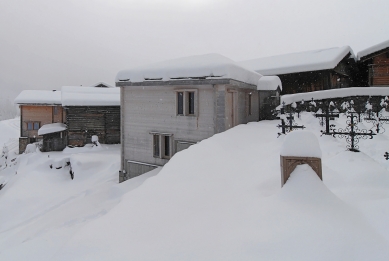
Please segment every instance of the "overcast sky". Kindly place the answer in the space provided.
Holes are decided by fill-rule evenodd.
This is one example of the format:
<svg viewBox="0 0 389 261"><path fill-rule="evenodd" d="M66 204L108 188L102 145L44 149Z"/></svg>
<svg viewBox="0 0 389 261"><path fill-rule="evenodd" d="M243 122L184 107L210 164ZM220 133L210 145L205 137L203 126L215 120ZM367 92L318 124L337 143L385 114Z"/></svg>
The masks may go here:
<svg viewBox="0 0 389 261"><path fill-rule="evenodd" d="M348 45L356 52L389 39L389 0L216 0L94 0L63 0L59 1L47 0L0 0L0 96L8 95L12 96L21 89L57 89L65 85L89 85L102 81L114 85L115 74L120 70L163 60L198 54L219 53L237 61L294 52Z"/></svg>

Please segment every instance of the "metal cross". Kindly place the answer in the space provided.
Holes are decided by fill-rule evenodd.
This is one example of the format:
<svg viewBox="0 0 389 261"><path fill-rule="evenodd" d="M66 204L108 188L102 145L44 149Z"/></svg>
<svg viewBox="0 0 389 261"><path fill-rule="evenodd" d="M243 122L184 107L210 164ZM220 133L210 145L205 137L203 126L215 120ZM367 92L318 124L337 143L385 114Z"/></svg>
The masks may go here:
<svg viewBox="0 0 389 261"><path fill-rule="evenodd" d="M282 132L280 133L278 133L278 137L282 134L286 134L287 131L288 133L295 129L303 129L306 127L302 125L303 126L296 125L294 122L294 118L293 114L292 109L289 110L289 114L286 118L287 120L287 124L286 124L284 119L281 119L281 124L276 126L279 128L281 128ZM281 114L284 114L285 112L285 102L283 102L283 107L281 110Z"/></svg>
<svg viewBox="0 0 389 261"><path fill-rule="evenodd" d="M332 134L334 138L336 134L337 135L341 138L346 138L346 141L350 144L347 146L348 150L355 152L359 152L358 148L360 147L356 144L358 144L360 138L366 139L369 135L370 139L373 139L373 135L377 135L371 131L373 130L366 131L368 130L359 130L359 129L356 125L356 121L357 117L353 111L348 113L350 114L346 117L351 119L347 121L348 125L345 129L339 129L338 131L332 130L331 132L331 136Z"/></svg>
<svg viewBox="0 0 389 261"><path fill-rule="evenodd" d="M326 128L325 132L321 131L322 133L323 134L328 135L332 135L330 132L330 127L332 127L335 125L330 125L330 120L335 118L339 118L339 113L330 112L329 109L329 107L326 102L323 108L325 112L326 113L316 113L315 116L317 118L321 117L320 121L320 125L323 126L325 121Z"/></svg>

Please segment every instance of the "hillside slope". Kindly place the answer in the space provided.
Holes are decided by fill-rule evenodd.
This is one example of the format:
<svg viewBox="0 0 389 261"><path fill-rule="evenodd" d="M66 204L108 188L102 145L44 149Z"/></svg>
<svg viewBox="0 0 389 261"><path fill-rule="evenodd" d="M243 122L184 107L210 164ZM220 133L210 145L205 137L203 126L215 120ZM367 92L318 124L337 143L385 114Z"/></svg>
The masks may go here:
<svg viewBox="0 0 389 261"><path fill-rule="evenodd" d="M158 170L117 185L119 162L119 146L105 146L86 149L69 149L60 153L39 153L25 154L18 158L16 166L2 171L17 171L5 188L0 191L0 204L5 215L0 215L0 256L7 260L270 260L389 260L389 179L388 164L382 156L389 144L387 133L379 135L372 140L361 140L360 147L363 152L357 153L345 151L345 141L326 136L319 137L321 127L316 118L309 114L303 114L301 122L318 136L323 155L323 182L318 179L307 165L298 167L282 190L280 186L279 154L284 136L277 138L277 121L266 121L241 125L203 141L175 155L167 165L157 174ZM75 179L71 180L67 168L50 169L49 164L57 165L68 157L75 169ZM341 127L345 119L341 117L336 123Z"/></svg>

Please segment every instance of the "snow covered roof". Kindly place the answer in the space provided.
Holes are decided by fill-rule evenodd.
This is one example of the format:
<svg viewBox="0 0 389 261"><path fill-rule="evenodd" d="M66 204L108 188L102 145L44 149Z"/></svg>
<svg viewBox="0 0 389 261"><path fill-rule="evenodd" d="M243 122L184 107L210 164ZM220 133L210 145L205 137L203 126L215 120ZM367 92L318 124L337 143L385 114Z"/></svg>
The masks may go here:
<svg viewBox="0 0 389 261"><path fill-rule="evenodd" d="M189 79L232 79L257 86L259 78L262 76L258 73L243 67L234 61L219 54L211 54L199 55L180 58L157 63L128 70L123 70L118 73L116 77L116 82L125 81L135 82L154 81L167 81Z"/></svg>
<svg viewBox="0 0 389 261"><path fill-rule="evenodd" d="M318 100L335 98L355 96L389 96L389 86L387 87L355 87L338 89L326 90L311 92L293 94L283 95L281 98L281 105L284 101L286 105L294 102L298 102L303 100L305 101L309 101L313 98L314 100Z"/></svg>
<svg viewBox="0 0 389 261"><path fill-rule="evenodd" d="M389 40L388 40L381 43L374 45L359 52L358 53L357 55L358 59L359 60L364 57L379 51L384 49L389 48Z"/></svg>
<svg viewBox="0 0 389 261"><path fill-rule="evenodd" d="M343 47L339 47L317 50L295 53L293 53L275 56L259 58L240 62L240 64L263 75L276 75L309 71L315 71L335 68L341 60L347 56L350 52L351 57L355 58L352 50L348 45Z"/></svg>
<svg viewBox="0 0 389 261"><path fill-rule="evenodd" d="M91 86L94 87L100 87L111 88L115 88L115 86L110 85L104 82L99 82Z"/></svg>
<svg viewBox="0 0 389 261"><path fill-rule="evenodd" d="M54 123L50 124L46 124L44 125L38 130L38 134L39 136L51 133L54 133L66 130L67 128L65 124L61 123Z"/></svg>
<svg viewBox="0 0 389 261"><path fill-rule="evenodd" d="M61 90L62 92L62 106L120 106L120 88L104 88L94 87L72 86L63 86Z"/></svg>
<svg viewBox="0 0 389 261"><path fill-rule="evenodd" d="M61 103L61 91L38 90L24 90L15 98L14 103L17 104L43 104L56 105L60 105Z"/></svg>
<svg viewBox="0 0 389 261"><path fill-rule="evenodd" d="M257 88L257 90L277 90L277 88L281 88L279 89L282 90L282 84L280 78L277 76L262 76L259 80Z"/></svg>

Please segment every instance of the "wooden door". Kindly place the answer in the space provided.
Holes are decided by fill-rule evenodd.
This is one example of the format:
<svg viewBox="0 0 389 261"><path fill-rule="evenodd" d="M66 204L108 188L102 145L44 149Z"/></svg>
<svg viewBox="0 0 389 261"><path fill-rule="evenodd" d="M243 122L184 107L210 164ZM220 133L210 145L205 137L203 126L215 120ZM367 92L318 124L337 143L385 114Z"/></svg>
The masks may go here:
<svg viewBox="0 0 389 261"><path fill-rule="evenodd" d="M236 119L235 121L236 115L236 104L235 106L236 100L236 93L234 92L227 92L227 113L226 118L227 116L227 129L234 127L236 124Z"/></svg>

